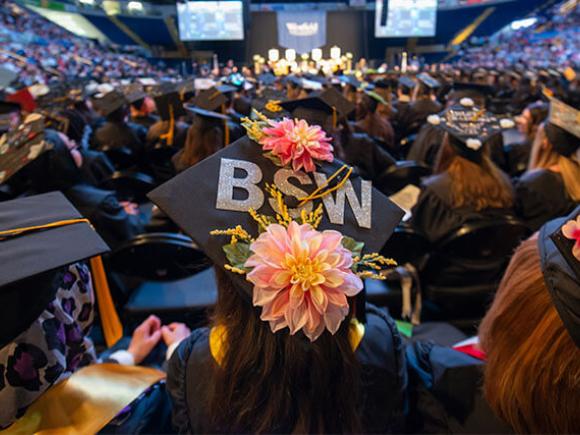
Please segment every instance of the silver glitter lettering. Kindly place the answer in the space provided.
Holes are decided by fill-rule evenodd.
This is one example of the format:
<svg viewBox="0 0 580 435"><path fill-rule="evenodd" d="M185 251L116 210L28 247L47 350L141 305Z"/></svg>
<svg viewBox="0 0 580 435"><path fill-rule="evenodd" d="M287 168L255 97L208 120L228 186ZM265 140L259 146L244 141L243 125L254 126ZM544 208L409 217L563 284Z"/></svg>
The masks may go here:
<svg viewBox="0 0 580 435"><path fill-rule="evenodd" d="M351 181L349 179L341 188L332 194L327 195L322 198L324 206L326 210L331 223L340 225L344 225L345 200L347 198L359 227L371 229L372 203L372 182L365 180L361 180L361 201L359 201L356 194ZM318 173L314 173L317 186L323 185L327 179L326 175ZM336 196L336 201L332 197Z"/></svg>
<svg viewBox="0 0 580 435"><path fill-rule="evenodd" d="M220 166L216 205L216 209L247 212L250 208L257 210L263 205L264 199L264 195L261 189L257 185L262 179L263 175L259 166L251 162L239 160L222 158ZM234 199L234 188L244 189L248 194L248 198L243 200L238 199ZM241 169L247 173L247 176L243 178L234 178L236 168Z"/></svg>
<svg viewBox="0 0 580 435"><path fill-rule="evenodd" d="M295 172L288 169L279 169L274 176L274 183L282 193L284 196L293 196L298 199L305 197L308 195L305 191L297 187L288 181L291 178L298 180L302 185L307 185L312 184L312 181L308 175L301 171ZM300 214L303 209L308 213L312 212L313 208L312 202L309 202L298 208L289 208L288 211L291 217L295 219L299 218ZM269 202L271 207L276 213L280 213L276 201L270 197Z"/></svg>

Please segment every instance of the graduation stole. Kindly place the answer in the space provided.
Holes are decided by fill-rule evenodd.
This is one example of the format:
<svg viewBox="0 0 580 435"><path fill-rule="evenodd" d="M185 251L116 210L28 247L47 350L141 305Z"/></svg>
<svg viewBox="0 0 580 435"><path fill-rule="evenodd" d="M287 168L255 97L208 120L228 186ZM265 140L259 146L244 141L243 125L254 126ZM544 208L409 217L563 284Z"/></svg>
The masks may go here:
<svg viewBox="0 0 580 435"><path fill-rule="evenodd" d="M8 428L0 432L0 434L85 434L93 434L100 431L126 407L139 397L147 388L165 378L165 373L152 368L114 364L94 364L76 371L67 379L50 388L31 405L27 409L24 415Z"/></svg>

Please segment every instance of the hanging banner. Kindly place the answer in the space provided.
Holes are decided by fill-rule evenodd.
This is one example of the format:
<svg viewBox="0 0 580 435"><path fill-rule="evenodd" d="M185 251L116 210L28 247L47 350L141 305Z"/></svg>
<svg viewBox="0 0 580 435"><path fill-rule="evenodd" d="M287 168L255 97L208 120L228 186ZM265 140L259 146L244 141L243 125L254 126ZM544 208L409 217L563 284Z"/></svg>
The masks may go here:
<svg viewBox="0 0 580 435"><path fill-rule="evenodd" d="M326 42L326 11L315 11L277 12L278 34L278 42L281 47L294 49L298 54L309 53L312 49L322 47Z"/></svg>

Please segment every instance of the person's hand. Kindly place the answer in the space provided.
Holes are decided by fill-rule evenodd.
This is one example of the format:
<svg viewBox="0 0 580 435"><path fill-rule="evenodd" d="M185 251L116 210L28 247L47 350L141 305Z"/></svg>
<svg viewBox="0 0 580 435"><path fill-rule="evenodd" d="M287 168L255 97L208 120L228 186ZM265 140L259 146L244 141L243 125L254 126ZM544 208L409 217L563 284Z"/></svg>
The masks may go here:
<svg viewBox="0 0 580 435"><path fill-rule="evenodd" d="M129 346L127 350L133 356L135 364L140 364L149 354L159 342L162 336L161 325L161 321L157 316L151 315L135 329Z"/></svg>
<svg viewBox="0 0 580 435"><path fill-rule="evenodd" d="M163 326L161 329L163 339L165 343L168 347L175 343L178 343L189 336L191 333L190 329L183 323L172 323L169 325Z"/></svg>
<svg viewBox="0 0 580 435"><path fill-rule="evenodd" d="M132 215L138 215L139 213L139 209L137 204L132 202L126 201L120 201L120 203L124 209L127 214Z"/></svg>

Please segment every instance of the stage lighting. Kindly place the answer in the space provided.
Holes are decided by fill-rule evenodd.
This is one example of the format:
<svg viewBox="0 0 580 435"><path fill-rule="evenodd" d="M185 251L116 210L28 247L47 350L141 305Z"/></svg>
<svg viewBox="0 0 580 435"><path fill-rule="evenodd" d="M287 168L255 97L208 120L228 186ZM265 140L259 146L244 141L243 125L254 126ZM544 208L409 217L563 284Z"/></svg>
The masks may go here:
<svg viewBox="0 0 580 435"><path fill-rule="evenodd" d="M311 59L317 62L321 60L322 58L322 50L319 48L314 48L311 53Z"/></svg>
<svg viewBox="0 0 580 435"><path fill-rule="evenodd" d="M330 55L331 59L335 60L339 60L341 56L341 51L340 47L336 46L332 46L330 50Z"/></svg>
<svg viewBox="0 0 580 435"><path fill-rule="evenodd" d="M79 3L91 6L93 6L95 2L95 0L78 0L79 2Z"/></svg>
<svg viewBox="0 0 580 435"><path fill-rule="evenodd" d="M139 12L143 11L143 5L141 2L137 1L129 1L127 5L127 9L130 11L139 11Z"/></svg>
<svg viewBox="0 0 580 435"><path fill-rule="evenodd" d="M287 61L291 63L295 61L296 59L296 51L293 49L286 49L285 52L285 57Z"/></svg>
<svg viewBox="0 0 580 435"><path fill-rule="evenodd" d="M268 60L271 62L275 62L279 60L279 50L274 48L268 50Z"/></svg>

